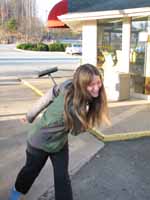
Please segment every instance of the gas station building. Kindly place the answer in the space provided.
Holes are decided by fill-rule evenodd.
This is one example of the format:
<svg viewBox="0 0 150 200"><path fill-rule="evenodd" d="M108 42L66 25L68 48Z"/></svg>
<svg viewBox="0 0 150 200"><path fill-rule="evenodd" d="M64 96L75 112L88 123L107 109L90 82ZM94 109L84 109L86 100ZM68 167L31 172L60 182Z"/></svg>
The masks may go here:
<svg viewBox="0 0 150 200"><path fill-rule="evenodd" d="M104 77L104 82L109 100L124 100L133 96L134 97L145 99L150 99L150 0L133 0L135 1L127 0L110 0L104 1L88 0L84 0L84 3L70 0L64 0L65 6L67 5L67 11L58 16L58 19L74 31L82 32L82 63L90 63L96 66L101 70Z"/></svg>

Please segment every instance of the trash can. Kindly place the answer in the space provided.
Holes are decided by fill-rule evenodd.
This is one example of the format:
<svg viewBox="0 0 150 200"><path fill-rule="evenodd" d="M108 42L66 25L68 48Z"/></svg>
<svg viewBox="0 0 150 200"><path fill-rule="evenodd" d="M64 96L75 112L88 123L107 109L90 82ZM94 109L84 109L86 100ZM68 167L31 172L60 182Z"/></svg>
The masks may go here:
<svg viewBox="0 0 150 200"><path fill-rule="evenodd" d="M130 74L124 73L120 73L119 76L119 100L125 100L129 99L130 95Z"/></svg>
<svg viewBox="0 0 150 200"><path fill-rule="evenodd" d="M125 100L129 99L130 95L130 75L126 73L114 72L112 73L110 73L104 74L104 85L105 87L108 100L111 101Z"/></svg>

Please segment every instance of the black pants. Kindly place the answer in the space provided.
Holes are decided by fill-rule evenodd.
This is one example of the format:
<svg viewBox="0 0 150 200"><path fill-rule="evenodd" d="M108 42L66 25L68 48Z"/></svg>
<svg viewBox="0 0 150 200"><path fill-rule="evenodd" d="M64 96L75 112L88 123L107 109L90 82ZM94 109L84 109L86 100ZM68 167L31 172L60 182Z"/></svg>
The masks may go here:
<svg viewBox="0 0 150 200"><path fill-rule="evenodd" d="M68 163L69 159L68 150L68 144L66 144L62 150L56 153L48 153L44 151L39 150L38 149L36 153L37 154L26 151L27 155L25 166L22 168L17 177L15 185L16 190L22 193L22 194L26 194L39 174L41 170L44 166L49 156L50 158L53 166L54 174L55 197L56 200L72 200L72 191L71 184L68 172Z"/></svg>

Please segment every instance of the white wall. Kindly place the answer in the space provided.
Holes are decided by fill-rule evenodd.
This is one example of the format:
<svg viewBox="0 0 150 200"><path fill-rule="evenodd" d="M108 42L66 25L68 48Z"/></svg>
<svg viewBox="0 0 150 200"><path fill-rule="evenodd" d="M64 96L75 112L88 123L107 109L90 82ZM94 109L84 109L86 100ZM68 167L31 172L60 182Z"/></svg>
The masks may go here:
<svg viewBox="0 0 150 200"><path fill-rule="evenodd" d="M129 73L130 57L130 45L131 29L131 18L124 18L122 28L122 61L119 71L122 72Z"/></svg>
<svg viewBox="0 0 150 200"><path fill-rule="evenodd" d="M83 65L85 63L89 63L95 65L97 65L97 47L96 49L97 45L97 24L96 19L95 21L91 21L84 23L83 27L82 28L82 38L83 38L82 42L83 50L82 61Z"/></svg>

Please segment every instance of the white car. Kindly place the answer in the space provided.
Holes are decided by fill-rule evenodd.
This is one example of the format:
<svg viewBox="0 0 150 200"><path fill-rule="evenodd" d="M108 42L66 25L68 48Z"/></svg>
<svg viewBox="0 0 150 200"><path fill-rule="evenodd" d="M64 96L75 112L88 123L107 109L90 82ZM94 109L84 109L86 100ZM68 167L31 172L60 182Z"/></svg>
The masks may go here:
<svg viewBox="0 0 150 200"><path fill-rule="evenodd" d="M68 54L73 54L71 55L76 54L82 54L82 48L81 44L71 44L71 45L66 47L65 52Z"/></svg>

